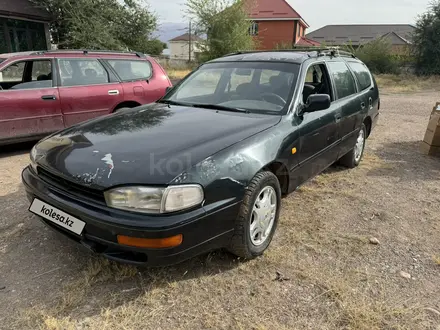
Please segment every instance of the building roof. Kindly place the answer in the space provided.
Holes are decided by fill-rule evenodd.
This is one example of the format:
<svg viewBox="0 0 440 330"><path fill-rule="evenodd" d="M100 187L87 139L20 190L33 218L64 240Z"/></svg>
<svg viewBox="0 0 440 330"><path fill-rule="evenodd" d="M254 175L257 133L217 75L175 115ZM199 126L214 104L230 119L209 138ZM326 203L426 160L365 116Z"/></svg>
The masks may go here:
<svg viewBox="0 0 440 330"><path fill-rule="evenodd" d="M275 20L279 19L283 19L302 20L308 28L308 25L302 18L300 14L291 7L289 3L285 0L246 0L245 5L249 14L249 18L254 20L269 19Z"/></svg>
<svg viewBox="0 0 440 330"><path fill-rule="evenodd" d="M185 42L189 42L190 38L190 34L188 33L184 33L186 34L183 34L168 41L171 42L177 42L181 41ZM198 36L193 34L191 38L192 41L203 41L203 39Z"/></svg>
<svg viewBox="0 0 440 330"><path fill-rule="evenodd" d="M298 40L299 41L295 44L298 46L300 46L315 47L320 46L320 43L314 40L307 38L303 36Z"/></svg>
<svg viewBox="0 0 440 330"><path fill-rule="evenodd" d="M0 0L0 15L8 16L12 16L22 18L26 18L44 21L51 21L51 17L49 13L45 10L35 5L28 0Z"/></svg>
<svg viewBox="0 0 440 330"><path fill-rule="evenodd" d="M399 24L395 25L390 24L386 25L329 25L307 34L306 37L315 40L315 41L329 45L340 45L348 43L352 43L353 45L357 45L365 43L380 37L389 37L393 45L403 45L411 43L412 35L414 31L415 27L409 24Z"/></svg>

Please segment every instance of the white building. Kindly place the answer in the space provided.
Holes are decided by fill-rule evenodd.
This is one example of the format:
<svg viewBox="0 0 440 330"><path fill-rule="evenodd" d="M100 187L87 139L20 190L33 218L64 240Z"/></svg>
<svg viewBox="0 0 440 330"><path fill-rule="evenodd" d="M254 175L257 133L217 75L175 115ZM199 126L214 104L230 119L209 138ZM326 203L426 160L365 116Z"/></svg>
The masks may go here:
<svg viewBox="0 0 440 330"><path fill-rule="evenodd" d="M170 40L169 41L170 59L185 60L189 61L190 57L190 37L189 33L186 33ZM191 60L195 60L198 52L200 52L200 42L204 40L195 35L191 35Z"/></svg>

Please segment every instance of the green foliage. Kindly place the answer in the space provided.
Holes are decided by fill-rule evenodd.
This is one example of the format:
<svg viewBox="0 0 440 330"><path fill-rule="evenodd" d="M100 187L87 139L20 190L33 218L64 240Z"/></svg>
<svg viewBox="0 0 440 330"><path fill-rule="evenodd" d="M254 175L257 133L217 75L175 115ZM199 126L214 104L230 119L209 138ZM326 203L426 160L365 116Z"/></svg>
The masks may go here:
<svg viewBox="0 0 440 330"><path fill-rule="evenodd" d="M436 0L431 3L427 12L420 16L417 23L413 38L413 52L416 62L416 69L419 74L440 75L440 1Z"/></svg>
<svg viewBox="0 0 440 330"><path fill-rule="evenodd" d="M145 51L145 53L147 53L151 55L161 55L163 51L163 50L167 48L167 44L157 39L153 39L151 40L147 40L146 44L145 45L145 49L149 51Z"/></svg>
<svg viewBox="0 0 440 330"><path fill-rule="evenodd" d="M148 7L142 0L126 0L122 1L116 0L32 0L35 4L48 10L54 19L50 25L53 42L61 49L95 49L130 50L153 54L161 54L164 47L159 47L159 42L152 38L152 33L157 27L157 17L149 11Z"/></svg>
<svg viewBox="0 0 440 330"><path fill-rule="evenodd" d="M248 17L244 2L241 0L187 0L186 6L188 15L194 20L196 34L207 36L207 40L200 44L201 51L200 60L204 61L223 56L227 54L242 50L250 50L255 48L255 41L253 37L249 35L249 29L252 23L246 19Z"/></svg>
<svg viewBox="0 0 440 330"><path fill-rule="evenodd" d="M355 46L350 43L345 46L344 49L352 53L366 64L372 72L377 74L390 73L394 74L399 73L399 64L398 57L392 54L392 46L388 39L384 38L379 38L370 42L359 46Z"/></svg>

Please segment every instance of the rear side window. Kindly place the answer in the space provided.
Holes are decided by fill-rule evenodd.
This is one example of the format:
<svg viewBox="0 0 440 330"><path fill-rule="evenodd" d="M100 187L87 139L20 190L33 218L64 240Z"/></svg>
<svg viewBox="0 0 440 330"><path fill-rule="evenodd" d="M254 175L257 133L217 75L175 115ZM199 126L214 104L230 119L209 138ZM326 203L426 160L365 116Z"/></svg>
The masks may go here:
<svg viewBox="0 0 440 330"><path fill-rule="evenodd" d="M367 88L371 87L372 83L371 75L368 69L363 63L355 62L348 62L348 64L355 74L359 83L360 89L363 90L367 89Z"/></svg>
<svg viewBox="0 0 440 330"><path fill-rule="evenodd" d="M60 59L58 63L59 63L61 82L62 86L80 86L89 85L104 84L109 82L108 73L98 60L94 60Z"/></svg>
<svg viewBox="0 0 440 330"><path fill-rule="evenodd" d="M337 99L341 99L347 97L356 93L356 86L354 78L347 66L344 62L327 62L331 74L333 77L336 90L337 94Z"/></svg>
<svg viewBox="0 0 440 330"><path fill-rule="evenodd" d="M124 81L131 81L136 80L147 79L152 76L152 70L151 65L148 61L130 60L110 60L108 62L116 72L120 78Z"/></svg>

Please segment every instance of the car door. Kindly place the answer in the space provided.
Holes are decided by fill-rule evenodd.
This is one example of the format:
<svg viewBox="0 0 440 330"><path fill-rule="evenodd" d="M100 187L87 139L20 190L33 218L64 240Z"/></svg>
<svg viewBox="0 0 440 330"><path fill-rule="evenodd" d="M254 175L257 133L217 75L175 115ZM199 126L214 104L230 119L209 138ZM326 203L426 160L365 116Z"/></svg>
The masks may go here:
<svg viewBox="0 0 440 330"><path fill-rule="evenodd" d="M338 118L338 129L340 143L338 149L338 158L341 157L351 150L355 145L362 118L361 111L366 108L366 100L358 94L355 78L345 62L339 58L328 61L327 65L335 87L336 103L340 108L341 112Z"/></svg>
<svg viewBox="0 0 440 330"><path fill-rule="evenodd" d="M300 107L303 107L306 102L309 95L314 94L328 94L333 101L329 109L319 111L310 113L296 114L294 118L294 124L300 132L299 145L297 149L299 161L295 168L291 169L292 185L296 187L300 185L323 170L337 160L338 154L336 150L338 142L337 121L340 111L339 103L334 102L334 92L331 84L331 80L324 62L319 62L308 67L303 88L303 93ZM307 82L312 76L314 71L319 71L320 75L319 80L320 84L314 87L319 87L310 93Z"/></svg>
<svg viewBox="0 0 440 330"><path fill-rule="evenodd" d="M11 63L0 71L0 85L4 89L0 89L0 140L6 140L20 138L26 138L34 136L47 134L64 128L63 120L60 107L60 99L53 73L54 64L53 59L47 58L39 58L41 59L23 60L19 60Z"/></svg>
<svg viewBox="0 0 440 330"><path fill-rule="evenodd" d="M59 90L61 101L61 110L63 115L65 127L69 127L73 125L93 118L111 113L124 99L123 90L120 83L103 66L97 58L58 58L57 62L59 70Z"/></svg>

